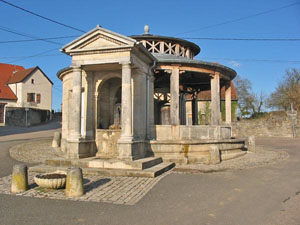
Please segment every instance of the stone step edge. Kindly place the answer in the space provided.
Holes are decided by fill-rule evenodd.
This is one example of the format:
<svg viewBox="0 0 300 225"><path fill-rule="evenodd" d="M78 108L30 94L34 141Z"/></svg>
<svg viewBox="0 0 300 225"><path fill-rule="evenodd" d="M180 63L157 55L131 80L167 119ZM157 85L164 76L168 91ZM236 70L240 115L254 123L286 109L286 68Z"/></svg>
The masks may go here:
<svg viewBox="0 0 300 225"><path fill-rule="evenodd" d="M153 178L158 176L174 168L175 167L175 163L167 163L165 162L144 170L130 170L110 169L88 168L82 168L82 171L84 175L97 175L114 176L118 176L139 177L146 177ZM58 170L65 171L66 171L68 167L55 167L49 166L42 164L39 165L31 167L29 167L29 172L48 173L54 172Z"/></svg>
<svg viewBox="0 0 300 225"><path fill-rule="evenodd" d="M93 158L75 159L57 158L45 160L44 164L51 166L61 167L76 166L83 168L89 168L89 162L93 161L97 161L97 157L91 157ZM132 168L130 169L136 170L134 169L140 170L144 170L148 168L150 168L163 162L162 157L147 157L145 158L133 161L129 163L124 162L124 165L132 166ZM99 169L114 169L112 168L105 168L99 167ZM112 164L114 163L112 160ZM98 160L101 161L101 159ZM118 161L114 162L117 163L117 162Z"/></svg>

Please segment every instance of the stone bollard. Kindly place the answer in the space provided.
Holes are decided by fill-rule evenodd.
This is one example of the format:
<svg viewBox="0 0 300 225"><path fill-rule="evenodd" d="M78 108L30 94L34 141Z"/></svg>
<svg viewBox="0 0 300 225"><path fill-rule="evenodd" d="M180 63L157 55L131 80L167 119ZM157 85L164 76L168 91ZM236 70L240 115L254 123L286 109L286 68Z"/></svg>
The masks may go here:
<svg viewBox="0 0 300 225"><path fill-rule="evenodd" d="M26 165L22 165L18 164L20 165L14 165L13 170L11 182L11 192L14 193L18 193L26 191L28 188L28 169Z"/></svg>
<svg viewBox="0 0 300 225"><path fill-rule="evenodd" d="M219 164L221 162L220 153L218 146L214 145L210 146L210 164Z"/></svg>
<svg viewBox="0 0 300 225"><path fill-rule="evenodd" d="M248 139L248 151L255 152L256 151L255 140L255 136L249 136Z"/></svg>
<svg viewBox="0 0 300 225"><path fill-rule="evenodd" d="M52 143L52 147L60 147L61 137L61 133L59 132L55 132L54 135Z"/></svg>
<svg viewBox="0 0 300 225"><path fill-rule="evenodd" d="M66 184L65 195L69 197L73 197L82 196L84 193L83 181L82 170L83 169L79 168L71 167L73 168L68 168L67 173Z"/></svg>

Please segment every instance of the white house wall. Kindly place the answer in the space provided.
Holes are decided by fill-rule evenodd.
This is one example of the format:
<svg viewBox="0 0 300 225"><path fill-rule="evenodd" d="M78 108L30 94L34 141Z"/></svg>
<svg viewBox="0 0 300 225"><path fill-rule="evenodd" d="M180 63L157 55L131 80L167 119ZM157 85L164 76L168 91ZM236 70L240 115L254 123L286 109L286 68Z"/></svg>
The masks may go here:
<svg viewBox="0 0 300 225"><path fill-rule="evenodd" d="M40 70L36 70L36 71L25 79L22 83L18 83L17 94L18 100L18 104L22 107L26 107L39 109L48 110L52 111L52 85L49 81L43 74ZM27 93L31 93L40 94L41 96L40 103L36 103L27 102ZM34 79L34 83L32 85L32 79ZM35 96L35 102L37 99L36 94Z"/></svg>

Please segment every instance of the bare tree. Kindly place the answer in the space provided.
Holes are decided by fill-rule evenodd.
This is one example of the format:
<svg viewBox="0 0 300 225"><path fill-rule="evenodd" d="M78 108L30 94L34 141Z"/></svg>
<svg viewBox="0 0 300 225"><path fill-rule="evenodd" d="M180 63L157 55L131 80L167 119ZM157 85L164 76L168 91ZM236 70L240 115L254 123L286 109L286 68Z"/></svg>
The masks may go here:
<svg viewBox="0 0 300 225"><path fill-rule="evenodd" d="M251 81L246 78L243 78L239 76L237 76L234 81L235 86L237 91L238 99L238 109L241 117L246 117L248 116L255 117L261 113L265 104L266 99L266 95L262 92L258 94L254 92L253 93Z"/></svg>
<svg viewBox="0 0 300 225"><path fill-rule="evenodd" d="M298 111L300 110L300 70L295 68L287 69L282 81L280 81L276 89L270 96L267 101L269 107L278 109L282 109L286 110L289 109L291 104L293 104L294 109Z"/></svg>

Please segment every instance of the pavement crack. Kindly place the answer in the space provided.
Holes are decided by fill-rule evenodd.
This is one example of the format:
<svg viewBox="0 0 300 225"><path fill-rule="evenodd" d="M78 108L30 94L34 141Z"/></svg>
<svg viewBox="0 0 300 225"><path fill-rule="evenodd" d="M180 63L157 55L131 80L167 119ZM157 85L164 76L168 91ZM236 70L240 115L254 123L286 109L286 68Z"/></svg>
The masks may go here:
<svg viewBox="0 0 300 225"><path fill-rule="evenodd" d="M287 202L289 199L290 201L290 197L286 198L284 201L283 199L283 203Z"/></svg>

